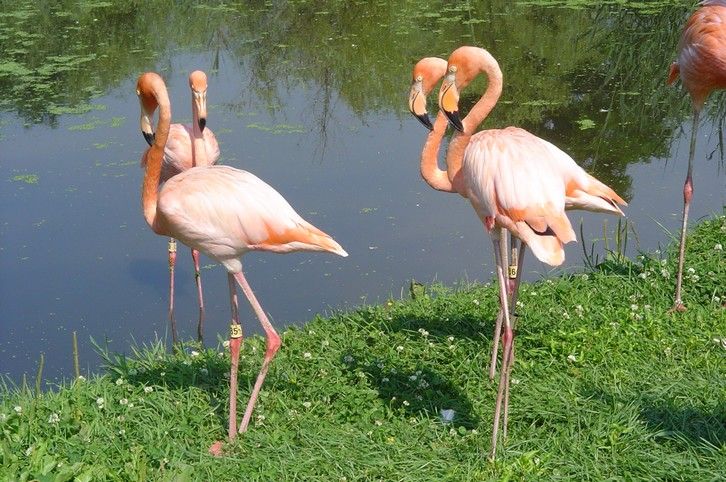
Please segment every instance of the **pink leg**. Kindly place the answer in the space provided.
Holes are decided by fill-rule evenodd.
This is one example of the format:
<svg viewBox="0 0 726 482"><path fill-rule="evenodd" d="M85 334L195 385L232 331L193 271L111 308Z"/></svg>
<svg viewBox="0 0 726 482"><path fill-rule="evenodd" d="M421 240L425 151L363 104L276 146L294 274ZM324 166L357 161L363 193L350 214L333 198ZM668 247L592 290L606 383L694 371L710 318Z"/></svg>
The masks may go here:
<svg viewBox="0 0 726 482"><path fill-rule="evenodd" d="M262 366L257 378L241 423L238 431L242 433L246 431L258 396L271 362L281 344L281 339L268 319L242 272L237 272L234 276L248 299L260 322L266 334L267 343L266 350Z"/></svg>
<svg viewBox="0 0 726 482"><path fill-rule="evenodd" d="M195 280L197 288L199 307L199 315L197 331L198 342L203 343L203 329L205 314L203 298L203 292L200 271L199 252L193 249L191 250L195 271Z"/></svg>
<svg viewBox="0 0 726 482"><path fill-rule="evenodd" d="M507 383L505 388L504 397L503 426L502 432L503 438L506 442L508 427L509 390L511 376L511 372L515 358L514 345L514 339L516 335L516 325L518 317L516 306L519 287L521 279L522 269L526 244L522 242L519 252L519 255L515 254L516 249L513 245L517 244L513 240L512 257L517 259L515 279L513 289L511 295L511 304L513 312L512 317L512 333L510 355L507 366L502 365L502 370L506 370L507 374L506 377Z"/></svg>
<svg viewBox="0 0 726 482"><path fill-rule="evenodd" d="M503 318L503 313L501 307L497 315L497 316L493 338L492 350L491 355L489 373L489 378L491 382L493 380L496 372L498 350ZM500 251L504 265L507 265L507 251L506 246ZM506 230L503 234L504 244L506 245L509 234Z"/></svg>
<svg viewBox="0 0 726 482"><path fill-rule="evenodd" d="M239 317L238 304L235 280L233 274L228 273L228 279L232 317L230 343L231 366L230 373L230 388L229 417L228 436L230 441L234 440L237 434L236 415L236 403L238 380L238 364L240 348L242 340L242 335L241 326L239 323Z"/></svg>
<svg viewBox="0 0 726 482"><path fill-rule="evenodd" d="M695 152L699 114L699 109L694 109L692 132L689 154L687 173L683 191L684 197L684 206L681 230L676 288L674 305L670 311L673 312L684 312L686 308L681 298L682 280L682 276L684 264L687 222L689 209L693 193L692 172L692 165Z"/></svg>
<svg viewBox="0 0 726 482"><path fill-rule="evenodd" d="M170 277L169 303L168 316L170 323L173 345L178 344L178 337L175 318L174 315L174 275L176 256L176 242L173 238L169 238L168 247L168 258Z"/></svg>
<svg viewBox="0 0 726 482"><path fill-rule="evenodd" d="M503 312L504 331L502 335L503 352L502 365L497 397L495 405L494 417L492 435L492 445L489 457L492 461L495 457L496 451L498 430L504 391L508 383L507 378L508 374L509 358L511 354L512 328L510 323L506 279L505 279L501 253L502 245L501 229L496 227L492 230L491 235L494 246L497 276L498 280L500 297L500 305Z"/></svg>

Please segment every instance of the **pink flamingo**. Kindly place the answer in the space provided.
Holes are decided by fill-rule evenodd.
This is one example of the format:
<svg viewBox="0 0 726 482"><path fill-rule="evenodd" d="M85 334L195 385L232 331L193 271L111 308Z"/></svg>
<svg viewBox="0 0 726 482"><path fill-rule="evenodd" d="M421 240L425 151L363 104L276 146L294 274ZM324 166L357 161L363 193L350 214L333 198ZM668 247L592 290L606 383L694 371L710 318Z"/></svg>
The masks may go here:
<svg viewBox="0 0 726 482"><path fill-rule="evenodd" d="M687 310L681 298L682 284L682 275L684 264L687 221L690 204L693 195L692 166L694 157L699 117L708 96L713 90L726 88L726 1L722 0L702 1L700 8L694 12L685 25L678 47L678 60L670 65L667 83L672 85L679 76L683 85L690 95L693 109L693 119L687 173L683 190L684 203L679 248L679 255L674 306L670 312L681 312Z"/></svg>
<svg viewBox="0 0 726 482"><path fill-rule="evenodd" d="M243 274L241 256L255 250L283 253L298 251L325 251L343 256L348 256L340 245L329 236L301 218L278 192L251 173L226 166L194 167L176 175L160 186L163 154L170 128L171 109L165 85L159 74L148 72L141 75L137 82L137 94L146 112L152 113L159 108L158 129L153 143L144 154L145 172L142 188L142 205L145 219L155 233L176 238L186 245L198 250L223 265L227 271L232 315L230 391L228 436L232 441L237 433L236 404L238 361L242 335L238 317L236 282L249 301L266 334L266 352L239 429L239 433L246 432L255 403L271 362L281 344L280 338L271 324ZM211 449L218 454L220 445L216 443Z"/></svg>
<svg viewBox="0 0 726 482"><path fill-rule="evenodd" d="M211 130L206 128L206 118L207 78L204 72L197 70L189 75L189 84L192 95L192 105L193 121L191 125L171 124L168 138L164 150L161 178L162 183L181 172L196 166L207 166L216 163L220 155L219 147L215 136ZM170 237L168 247L170 279L169 314L173 343L177 344L178 338L174 313L174 273L176 257L176 241ZM193 248L191 252L195 270L195 277L199 306L199 315L197 331L198 340L203 342L203 326L205 313L200 272L199 252ZM155 140L151 122L152 113L146 112L142 103L141 118L141 130L146 141L151 146Z"/></svg>
<svg viewBox="0 0 726 482"><path fill-rule="evenodd" d="M550 143L516 127L487 130L473 134L476 128L492 110L501 94L503 82L502 73L495 59L484 49L466 46L454 51L448 59L447 73L440 89L438 105L458 132L451 141L447 156L447 168L452 187L469 200L491 236L494 246L500 303L504 323L502 366L495 408L490 458L495 458L499 421L504 400L503 428L505 439L508 415L509 377L512 369L514 333L510 319L507 291L502 260L508 249L501 234L503 228L522 241L517 263L521 270L525 248L528 244L538 259L552 266L560 265L564 260L563 244L577 239L565 212L566 208L579 209L623 215L617 204L626 205L625 201L606 185L584 171L566 154ZM488 85L485 93L462 122L458 110L459 92L481 73L488 76Z"/></svg>

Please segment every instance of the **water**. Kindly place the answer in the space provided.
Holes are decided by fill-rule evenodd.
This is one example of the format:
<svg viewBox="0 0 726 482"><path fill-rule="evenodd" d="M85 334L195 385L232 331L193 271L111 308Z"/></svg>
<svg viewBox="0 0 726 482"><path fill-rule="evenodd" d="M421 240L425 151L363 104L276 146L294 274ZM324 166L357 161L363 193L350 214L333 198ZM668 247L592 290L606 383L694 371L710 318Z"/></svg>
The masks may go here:
<svg viewBox="0 0 726 482"><path fill-rule="evenodd" d="M338 18L293 2L279 13L262 3L242 16L243 6L193 10L198 21L175 25L174 19L190 15L188 6L169 11L170 21L157 26L134 10L119 15L120 3L107 6L73 8L80 27L74 31L62 15L55 30L41 24L50 38L30 36L46 65L72 65L73 59L49 60L59 46L51 40L58 30L72 37L69 56L97 55L95 59L42 78L0 65L0 87L9 94L0 104L0 370L14 380L35 370L40 352L45 354L48 381L72 374L71 331L78 332L82 369L94 372L98 363L89 338L125 353L130 345L167 337L167 284L166 239L152 234L140 215L140 157L146 145L139 131L135 79L142 70L159 70L168 83L175 121L187 122L191 115L187 73L199 67L209 72L208 123L221 143L222 163L251 171L277 189L306 219L335 237L351 255L347 259L325 254L249 254L244 261L249 281L277 328L303 323L318 314L400 296L411 278L426 282L491 281L492 246L467 201L431 190L419 177L418 161L426 130L405 111L410 71L415 60L426 55L446 55L456 44L473 43L489 48L500 61L505 75L505 94L486 126L520 125L555 143L630 200L627 214L637 233L627 249L630 254L665 246L678 233L690 128L689 109L681 91L662 85L678 32L636 37L642 23L679 25L683 12L674 10L650 17L623 11L513 8L506 2L493 2L465 15L480 22L457 24L461 10L411 17L434 33L430 36L411 26L404 4L402 12L370 11L360 4L350 4L351 15ZM726 200L719 128L724 116L715 107L701 127L696 158L692 220L720 212ZM225 272L203 257L208 343L227 335L229 311ZM189 251L180 246L177 264L177 324L184 339L195 335L197 307ZM584 223L586 246L595 243L601 254L603 216L571 213L572 224ZM583 266L581 245L569 245L565 271ZM550 274L548 267L529 258L525 269L529 280ZM258 323L244 302L242 316L247 333L259 332ZM29 54L6 47L17 63L36 63ZM534 31L511 29L517 21L537 26ZM466 99L474 101L484 84L476 83ZM595 44L583 40L594 28L600 37ZM80 104L86 113L62 113ZM34 9L19 5L17 16ZM115 33L103 37L93 28ZM346 8L333 1L331 10Z"/></svg>

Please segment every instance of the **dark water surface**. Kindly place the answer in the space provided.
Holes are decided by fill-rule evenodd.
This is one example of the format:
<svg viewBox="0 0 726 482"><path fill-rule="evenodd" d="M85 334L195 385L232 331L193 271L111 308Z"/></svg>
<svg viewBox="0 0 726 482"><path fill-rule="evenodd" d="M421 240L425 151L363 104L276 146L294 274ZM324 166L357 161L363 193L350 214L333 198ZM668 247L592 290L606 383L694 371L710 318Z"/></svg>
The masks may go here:
<svg viewBox="0 0 726 482"><path fill-rule="evenodd" d="M411 278L452 284L462 280L491 281L493 259L489 240L467 201L431 190L419 177L417 160L427 131L405 111L411 66L421 56L444 55L463 43L487 47L499 60L505 75L505 93L485 127L522 126L553 142L628 199L627 217L638 237L631 236L627 254L664 247L678 231L690 128L690 108L681 89L663 85L686 9L671 9L650 14L624 9L546 9L495 1L475 7L432 4L425 10L405 2L330 2L329 9L293 1L282 7L261 3L165 7L154 2L137 6L113 2L69 6L64 10L3 2L0 29L0 187L0 373L16 379L35 370L40 352L45 354L48 379L72 374L71 331L78 331L82 367L93 372L99 362L89 343L90 336L120 352L130 345L167 337L167 284L166 239L152 234L141 217L139 160L146 145L139 131L135 79L142 70L158 70L168 83L175 121L189 122L191 114L187 74L198 67L209 73L208 125L216 134L223 152L220 162L253 172L277 189L307 219L336 238L351 255L347 259L321 254L274 255L254 252L244 258L249 281L277 328L303 323L319 313L398 296ZM721 97L712 97L708 116L701 126L695 169L692 220L720 212L726 201L721 131L723 116ZM203 258L208 343L227 335L229 312L225 272ZM177 263L177 323L185 339L195 335L197 309L190 255L181 245ZM603 217L572 212L573 225L584 223L585 244L602 254ZM581 245L569 245L565 271L583 266ZM529 258L526 268L529 280L549 274L547 267ZM260 331L245 301L242 314L247 333ZM467 92L466 101L475 101L485 84L479 81Z"/></svg>

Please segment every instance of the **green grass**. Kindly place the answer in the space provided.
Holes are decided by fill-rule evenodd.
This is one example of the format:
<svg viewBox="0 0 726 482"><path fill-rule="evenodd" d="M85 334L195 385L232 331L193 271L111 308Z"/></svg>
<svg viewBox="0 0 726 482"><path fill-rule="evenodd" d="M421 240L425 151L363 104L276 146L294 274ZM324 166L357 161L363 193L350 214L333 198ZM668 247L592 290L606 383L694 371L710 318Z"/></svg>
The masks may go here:
<svg viewBox="0 0 726 482"><path fill-rule="evenodd" d="M397 300L313 320L302 329L288 329L283 336L283 346L271 369L249 432L225 448L226 457L212 458L206 448L225 436L228 357L221 345L218 350L186 347L183 353L168 354L160 343L138 350L129 358L107 354L107 374L69 383L36 397L29 388L0 388L0 480L228 480L383 481L548 480L723 480L726 472L726 265L721 245L726 244L726 216L700 223L690 236L687 256L686 313L671 315L675 246L662 256L658 252L633 260L607 261L591 272L523 285L512 390L509 439L494 464L487 461L496 384L489 382L486 375L496 301L494 286L470 286L454 290L439 286L417 289L415 299ZM246 340L242 351L240 396L243 405L262 358L264 340L254 337ZM453 423L442 423L440 409L455 409Z"/></svg>

